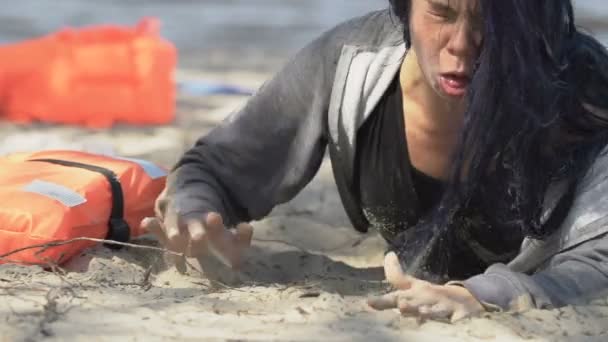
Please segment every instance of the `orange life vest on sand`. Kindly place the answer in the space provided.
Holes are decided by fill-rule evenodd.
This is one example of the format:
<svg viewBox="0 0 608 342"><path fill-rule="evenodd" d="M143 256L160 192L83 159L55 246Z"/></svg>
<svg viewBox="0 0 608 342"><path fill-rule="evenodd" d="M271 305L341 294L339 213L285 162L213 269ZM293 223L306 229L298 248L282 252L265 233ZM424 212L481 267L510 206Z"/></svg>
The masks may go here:
<svg viewBox="0 0 608 342"><path fill-rule="evenodd" d="M67 240L79 237L86 237L126 242L131 238L142 234L139 221L154 214L154 202L164 187L166 178L166 170L147 161L99 155L75 151L43 151L34 153L19 153L0 158L0 255L28 246L60 240ZM96 242L79 241L47 249L40 253L41 248L30 249L6 257L15 262L45 265L49 261L60 264L66 261L86 248L93 246Z"/></svg>
<svg viewBox="0 0 608 342"><path fill-rule="evenodd" d="M134 28L115 25L98 25L82 28L65 28L44 36L10 44L0 45L0 117L19 123L28 123L34 121L81 125L94 128L106 128L118 122L139 125L171 123L174 117L176 91L173 76L177 61L177 50L172 43L160 37L160 21L154 18L144 18Z"/></svg>

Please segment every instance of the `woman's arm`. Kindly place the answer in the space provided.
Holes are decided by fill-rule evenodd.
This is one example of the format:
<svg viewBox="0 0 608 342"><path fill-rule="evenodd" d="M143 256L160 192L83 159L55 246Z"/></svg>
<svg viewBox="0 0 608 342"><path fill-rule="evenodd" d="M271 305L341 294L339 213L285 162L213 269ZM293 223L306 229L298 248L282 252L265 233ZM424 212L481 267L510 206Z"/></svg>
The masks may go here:
<svg viewBox="0 0 608 342"><path fill-rule="evenodd" d="M588 299L608 294L608 148L604 148L583 179L578 183L571 206L559 230L545 243L553 253L549 252L538 253L536 257L544 260L529 260L525 262L543 265L533 274L529 275L512 271L508 266L499 264L491 266L485 273L467 280L463 283L480 301L493 304L505 309L515 309L521 305L539 308L554 307L578 303Z"/></svg>
<svg viewBox="0 0 608 342"><path fill-rule="evenodd" d="M371 298L368 302L374 309L381 310L397 308L405 315L422 316L433 319L449 319L453 321L478 314L486 310L518 311L533 308L547 309L572 304L585 304L588 300L608 295L608 236L601 237L584 243L573 250L554 256L547 268L533 275L528 275L510 270L505 265L497 264L489 268L485 274L474 277L464 282L451 282L445 285L438 285L404 274L397 256L392 252L386 255L384 267L387 279L397 290L385 295Z"/></svg>
<svg viewBox="0 0 608 342"><path fill-rule="evenodd" d="M550 261L547 267L537 273L530 275L512 271L506 266L501 264L493 265L483 274L466 280L463 284L480 302L497 306L505 310L516 310L530 308L550 308L573 304L579 304L591 299L608 295L608 234L586 242L568 251L555 255Z"/></svg>
<svg viewBox="0 0 608 342"><path fill-rule="evenodd" d="M318 170L323 158L327 140L327 113L336 65L346 36L352 31L353 25L347 22L326 33L300 51L285 67L268 82L238 111L205 136L200 138L195 145L183 155L168 177L166 189L157 201L158 214L163 218L168 210L177 212L181 216L201 216L209 212L219 212L227 226L258 219L268 214L274 206L287 201L296 195L313 177Z"/></svg>
<svg viewBox="0 0 608 342"><path fill-rule="evenodd" d="M435 285L404 274L396 256L389 254L385 263L385 270L388 279L398 290L370 301L371 306L379 309L398 308L406 314L421 315L432 318L450 318L455 319L477 314L482 310L481 304L487 309L513 311L523 310L531 308L551 308L574 304L581 304L593 299L608 295L608 172L608 148L606 148L596 160L583 180L578 183L571 206L559 230L537 250L520 261L520 265L512 269L503 264L496 264L488 268L485 273L463 281L450 282L446 285ZM514 269L524 269L522 262L530 264L535 272L530 274L519 272ZM544 265L537 269L531 265Z"/></svg>

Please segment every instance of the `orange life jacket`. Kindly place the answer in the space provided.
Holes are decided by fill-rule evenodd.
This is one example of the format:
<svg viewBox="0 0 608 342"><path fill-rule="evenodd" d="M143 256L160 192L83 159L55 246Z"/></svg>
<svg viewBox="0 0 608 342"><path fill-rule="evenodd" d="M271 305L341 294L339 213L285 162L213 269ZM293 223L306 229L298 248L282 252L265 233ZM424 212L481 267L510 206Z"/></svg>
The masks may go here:
<svg viewBox="0 0 608 342"><path fill-rule="evenodd" d="M118 122L139 125L171 123L174 118L176 92L173 77L177 61L177 50L173 44L160 36L160 20L153 18L144 18L134 27L114 25L97 25L81 28L64 28L46 35L14 43L0 45L0 116L13 122L26 123L34 121L81 125L94 128L103 128L111 126Z"/></svg>
<svg viewBox="0 0 608 342"><path fill-rule="evenodd" d="M141 219L154 214L154 201L165 185L166 170L152 163L142 160L106 156L74 151L45 151L33 153L19 153L0 158L0 255L28 246L59 240L67 240L79 237L86 237L127 242L130 238L143 234L139 227ZM46 249L36 248L27 250L8 256L9 260L23 263L44 264L51 262L60 264L96 243L88 241L80 241Z"/></svg>

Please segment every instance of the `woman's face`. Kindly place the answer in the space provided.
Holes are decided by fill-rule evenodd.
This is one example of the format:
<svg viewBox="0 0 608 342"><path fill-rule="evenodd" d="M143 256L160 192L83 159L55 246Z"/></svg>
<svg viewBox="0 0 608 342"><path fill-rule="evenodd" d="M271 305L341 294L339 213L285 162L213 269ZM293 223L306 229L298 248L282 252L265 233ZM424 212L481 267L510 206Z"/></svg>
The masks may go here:
<svg viewBox="0 0 608 342"><path fill-rule="evenodd" d="M429 85L443 98L454 100L459 100L464 96L472 76L474 64L478 56L482 39L482 22L478 5L478 0L411 0L410 23L410 34L412 46L416 53L421 70Z"/></svg>

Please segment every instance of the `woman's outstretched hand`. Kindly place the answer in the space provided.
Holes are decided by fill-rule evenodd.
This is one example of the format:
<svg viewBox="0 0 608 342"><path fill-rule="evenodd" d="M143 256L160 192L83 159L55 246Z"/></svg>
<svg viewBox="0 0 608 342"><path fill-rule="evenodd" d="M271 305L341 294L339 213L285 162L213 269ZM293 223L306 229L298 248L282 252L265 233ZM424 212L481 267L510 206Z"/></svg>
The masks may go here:
<svg viewBox="0 0 608 342"><path fill-rule="evenodd" d="M169 215L162 221L157 217L144 219L141 224L143 229L152 234L167 248L175 252L184 254L189 257L204 257L210 255L214 256L227 266L233 268L238 268L242 261L242 256L246 249L250 246L253 232L252 226L247 223L240 223L235 230L230 230L225 227L221 216L216 213L210 213L204 216L184 218L176 215Z"/></svg>
<svg viewBox="0 0 608 342"><path fill-rule="evenodd" d="M385 295L369 299L368 304L376 310L399 309L403 315L416 316L427 319L446 320L455 321L478 314L484 311L484 307L466 288L453 285L436 285L426 281L415 278L404 273L399 262L397 255L392 252L385 256L384 266L386 277L390 284L398 290Z"/></svg>

